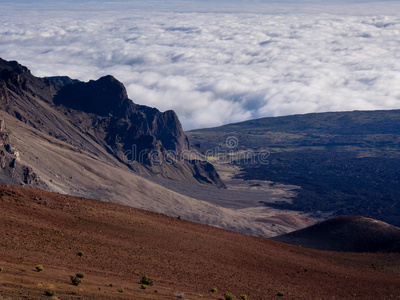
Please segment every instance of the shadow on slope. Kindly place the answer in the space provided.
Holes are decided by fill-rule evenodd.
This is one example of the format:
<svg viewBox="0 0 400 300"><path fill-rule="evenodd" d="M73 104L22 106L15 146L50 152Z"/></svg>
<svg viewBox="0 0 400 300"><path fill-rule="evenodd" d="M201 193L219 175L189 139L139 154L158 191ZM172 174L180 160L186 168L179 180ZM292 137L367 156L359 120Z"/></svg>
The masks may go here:
<svg viewBox="0 0 400 300"><path fill-rule="evenodd" d="M271 238L274 240L310 248L325 250L353 252L400 252L400 228L388 224L384 222L358 216L341 216L332 218L312 226L277 237Z"/></svg>

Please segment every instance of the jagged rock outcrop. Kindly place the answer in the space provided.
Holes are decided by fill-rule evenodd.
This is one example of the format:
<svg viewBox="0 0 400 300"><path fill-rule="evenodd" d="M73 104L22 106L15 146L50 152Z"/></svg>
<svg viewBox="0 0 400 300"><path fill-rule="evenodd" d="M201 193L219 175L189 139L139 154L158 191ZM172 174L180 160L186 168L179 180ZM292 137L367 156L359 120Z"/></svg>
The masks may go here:
<svg viewBox="0 0 400 300"><path fill-rule="evenodd" d="M182 154L189 149L189 144L176 115L173 111L161 112L155 108L135 104L129 99L125 88L122 83L112 76L105 76L95 81L83 82L65 77L58 77L38 78L32 75L28 69L15 62L10 62L0 59L0 108L17 119L46 134L70 145L78 151L88 151L104 158L104 153L99 152L99 146L120 163L124 164L137 173L147 176L154 176L176 180L197 182L222 186L223 184L214 168L211 164L187 159ZM30 170L25 174L32 174Z"/></svg>
<svg viewBox="0 0 400 300"><path fill-rule="evenodd" d="M54 97L54 103L60 105L79 111L87 113L92 120L97 125L101 120L101 130L97 130L96 138L104 141L117 155L122 160L132 158L142 164L148 165L152 164L150 152L154 155L155 151L164 157L167 151L173 151L174 156L180 156L184 150L188 150L188 142L180 123L176 115L173 111L167 111L163 113L154 108L135 104L128 98L127 93L123 84L111 76L105 76L96 81L91 81L87 83L80 82L67 85L60 90ZM135 151L130 158L124 157L124 154L128 151Z"/></svg>

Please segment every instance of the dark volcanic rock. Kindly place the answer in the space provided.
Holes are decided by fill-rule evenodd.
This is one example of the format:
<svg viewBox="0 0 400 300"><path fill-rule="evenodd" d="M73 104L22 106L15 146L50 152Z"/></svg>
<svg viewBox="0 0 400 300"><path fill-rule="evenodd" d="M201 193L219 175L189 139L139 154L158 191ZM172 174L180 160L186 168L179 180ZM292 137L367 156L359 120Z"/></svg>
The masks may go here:
<svg viewBox="0 0 400 300"><path fill-rule="evenodd" d="M88 113L93 113L103 117L110 116L125 118L129 108L129 101L126 90L122 83L111 76L105 76L96 81L91 80L88 83L80 82L66 86L58 92L58 93L54 98L54 103L63 105L70 108Z"/></svg>
<svg viewBox="0 0 400 300"><path fill-rule="evenodd" d="M80 82L64 86L58 92L53 99L54 103L78 111L87 113L89 118L96 124L101 124L101 129L96 136L105 142L116 154L122 162L125 158L126 151L134 151L132 158L144 165L152 165L151 156L155 152L159 155L165 156L167 151L173 151L176 160L181 155L182 151L188 150L188 142L178 118L174 112L170 110L163 113L155 108L134 104L127 96L126 90L122 83L111 76L106 76L97 80L86 83ZM198 178L200 182L211 183L211 181Z"/></svg>
<svg viewBox="0 0 400 300"><path fill-rule="evenodd" d="M400 226L400 148L400 110L389 110L385 111L369 111L335 112L264 118L213 128L198 130L186 133L192 143L205 151L219 148L227 152L249 151L256 154L254 164L245 159L240 159L235 162L241 169L241 173L236 177L247 180L265 180L298 186L297 195L293 197L293 203L263 203L268 207L306 212L317 218L326 215L359 215L384 221L396 226ZM237 148L228 147L225 142L231 135L238 140ZM259 160L262 154L266 155L267 161Z"/></svg>
<svg viewBox="0 0 400 300"><path fill-rule="evenodd" d="M189 149L188 142L176 114L172 111L161 112L155 108L135 104L129 99L124 85L112 76L105 76L96 81L82 82L65 77L56 77L38 78L32 75L30 71L16 62L10 62L0 59L0 108L17 119L48 135L67 143L78 151L86 151L104 157L104 153L99 152L98 145L104 149L121 163L138 173L148 176L155 176L177 180L193 181L224 186L215 170L206 164L202 163L195 164L182 158L182 152ZM27 168L25 181L33 181L31 170Z"/></svg>
<svg viewBox="0 0 400 300"><path fill-rule="evenodd" d="M383 222L367 218L356 216L341 216L332 218L315 225L277 237L271 239L295 245L317 249L338 251L355 252L400 252L400 228L388 224Z"/></svg>

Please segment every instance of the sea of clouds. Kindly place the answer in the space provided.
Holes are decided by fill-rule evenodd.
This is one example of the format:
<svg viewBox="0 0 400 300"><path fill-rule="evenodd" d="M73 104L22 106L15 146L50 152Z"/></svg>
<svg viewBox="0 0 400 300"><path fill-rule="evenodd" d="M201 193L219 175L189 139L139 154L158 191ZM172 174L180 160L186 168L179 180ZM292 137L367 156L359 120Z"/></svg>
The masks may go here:
<svg viewBox="0 0 400 300"><path fill-rule="evenodd" d="M265 1L239 2L181 1L122 1L116 2L64 1L0 1L0 57L9 60L17 60L28 67L37 76L65 75L85 81L111 73L125 84L130 98L136 103L153 106L163 110L174 109L186 130L220 125L254 118L312 112L355 110L367 110L400 108L400 6L398 2L347 4L338 2L331 5L269 3Z"/></svg>

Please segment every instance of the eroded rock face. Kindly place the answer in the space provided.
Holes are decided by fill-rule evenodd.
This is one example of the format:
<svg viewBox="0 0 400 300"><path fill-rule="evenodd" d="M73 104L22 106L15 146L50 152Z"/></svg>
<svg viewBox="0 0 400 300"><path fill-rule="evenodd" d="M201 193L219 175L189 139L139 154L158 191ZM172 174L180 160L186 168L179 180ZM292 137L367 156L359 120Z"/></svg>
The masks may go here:
<svg viewBox="0 0 400 300"><path fill-rule="evenodd" d="M128 115L129 101L126 90L122 83L117 80L112 76L105 76L96 81L92 80L86 83L82 82L78 82L73 84L68 84L59 91L53 100L55 104L60 104L73 109L88 113L92 113L102 117L113 116L113 117L124 118Z"/></svg>
<svg viewBox="0 0 400 300"><path fill-rule="evenodd" d="M106 142L113 147L128 150L134 145L141 149L158 149L157 141L160 141L164 149L180 152L188 148L188 142L176 114L172 111L167 111L163 113L154 108L135 104L128 98L126 90L122 83L111 76L105 76L96 81L91 81L87 83L81 82L70 84L62 88L54 97L54 103L60 105L76 110L90 114L93 119L100 118L105 121Z"/></svg>
<svg viewBox="0 0 400 300"><path fill-rule="evenodd" d="M15 62L8 62L0 59L0 108L21 121L43 132L76 148L100 155L96 145L100 145L104 149L121 163L140 174L184 181L197 181L202 183L223 186L218 174L210 164L190 161L183 158L182 153L189 149L189 144L178 118L173 111L161 112L155 108L135 104L129 99L124 85L112 76L105 76L97 80L92 80L85 83L65 77L38 78L32 75L28 69Z"/></svg>
<svg viewBox="0 0 400 300"><path fill-rule="evenodd" d="M40 187L44 188L45 184L40 179L31 167L24 165L19 162L19 153L17 149L12 145L11 132L6 128L4 119L0 117L0 179L3 183L19 185L25 185L31 187Z"/></svg>

